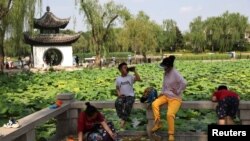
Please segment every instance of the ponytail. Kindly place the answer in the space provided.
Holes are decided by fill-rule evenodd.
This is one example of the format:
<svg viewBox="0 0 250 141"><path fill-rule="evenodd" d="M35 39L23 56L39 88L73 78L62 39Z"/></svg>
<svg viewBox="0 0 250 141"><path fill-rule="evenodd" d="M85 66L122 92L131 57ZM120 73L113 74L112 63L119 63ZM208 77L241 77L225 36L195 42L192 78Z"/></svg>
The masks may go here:
<svg viewBox="0 0 250 141"><path fill-rule="evenodd" d="M85 110L85 112L88 117L92 117L94 114L98 112L97 108L93 106L88 102L86 102L85 105L87 106Z"/></svg>

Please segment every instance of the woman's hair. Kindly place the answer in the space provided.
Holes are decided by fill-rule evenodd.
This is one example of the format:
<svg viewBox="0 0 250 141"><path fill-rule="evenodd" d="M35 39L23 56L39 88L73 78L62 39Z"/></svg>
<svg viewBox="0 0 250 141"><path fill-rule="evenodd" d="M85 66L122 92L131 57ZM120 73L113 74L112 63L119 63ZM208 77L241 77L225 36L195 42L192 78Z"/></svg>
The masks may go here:
<svg viewBox="0 0 250 141"><path fill-rule="evenodd" d="M164 58L162 62L160 64L161 67L173 67L174 66L175 56L171 55L168 57Z"/></svg>
<svg viewBox="0 0 250 141"><path fill-rule="evenodd" d="M97 108L93 106L88 102L86 102L85 105L87 106L85 110L85 112L88 117L92 117L94 114L98 112Z"/></svg>
<svg viewBox="0 0 250 141"><path fill-rule="evenodd" d="M175 60L175 56L171 55L169 57L169 63L170 61L169 65L173 67L174 62Z"/></svg>
<svg viewBox="0 0 250 141"><path fill-rule="evenodd" d="M217 90L227 90L228 89L227 86L223 85L220 85Z"/></svg>

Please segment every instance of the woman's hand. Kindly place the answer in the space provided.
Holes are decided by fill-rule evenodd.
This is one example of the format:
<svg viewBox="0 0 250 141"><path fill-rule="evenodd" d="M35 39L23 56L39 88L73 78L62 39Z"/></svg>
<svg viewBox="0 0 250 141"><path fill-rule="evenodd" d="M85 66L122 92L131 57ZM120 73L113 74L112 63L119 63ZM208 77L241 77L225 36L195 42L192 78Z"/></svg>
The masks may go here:
<svg viewBox="0 0 250 141"><path fill-rule="evenodd" d="M113 133L110 133L111 138L114 140L116 139L117 135L118 134L111 132Z"/></svg>
<svg viewBox="0 0 250 141"><path fill-rule="evenodd" d="M176 95L178 95L178 93L176 89L172 89L171 91Z"/></svg>
<svg viewBox="0 0 250 141"><path fill-rule="evenodd" d="M114 133L112 131L105 121L104 121L102 122L101 123L101 124L103 127L105 129L112 139L115 139L117 135Z"/></svg>
<svg viewBox="0 0 250 141"><path fill-rule="evenodd" d="M159 97L164 95L164 93L162 92L157 96Z"/></svg>
<svg viewBox="0 0 250 141"><path fill-rule="evenodd" d="M83 134L84 133L80 132L78 134L78 141L83 141Z"/></svg>

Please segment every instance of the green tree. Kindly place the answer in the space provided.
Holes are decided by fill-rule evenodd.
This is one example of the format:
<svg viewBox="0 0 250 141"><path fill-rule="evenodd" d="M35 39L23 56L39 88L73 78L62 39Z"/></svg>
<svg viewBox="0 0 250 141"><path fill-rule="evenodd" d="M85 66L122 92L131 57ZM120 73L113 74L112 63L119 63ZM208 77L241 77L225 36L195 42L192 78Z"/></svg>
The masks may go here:
<svg viewBox="0 0 250 141"><path fill-rule="evenodd" d="M207 19L204 24L204 29L206 33L206 40L208 43L208 48L211 48L212 51L218 51L223 52L228 51L232 51L233 49L238 50L237 47L239 46L239 42L245 41L244 40L244 36L247 26L248 22L248 18L238 13L229 13L228 11L217 17L212 17Z"/></svg>
<svg viewBox="0 0 250 141"><path fill-rule="evenodd" d="M3 0L1 1L0 2L0 73L2 73L4 68L4 58L5 54L4 53L4 38L7 25L7 20L6 16L9 11L11 6L12 0Z"/></svg>
<svg viewBox="0 0 250 141"><path fill-rule="evenodd" d="M1 0L0 5L1 10L0 11L0 71L3 72L4 56L5 56L4 51L4 40L7 33L11 38L12 36L14 43L12 44L16 47L15 49L21 51L19 50L22 38L22 34L24 29L29 30L32 26L32 21L34 14L33 16L35 9L35 4L38 3L41 7L41 0ZM7 8L3 6L7 4Z"/></svg>
<svg viewBox="0 0 250 141"><path fill-rule="evenodd" d="M143 55L145 62L147 59L147 53L149 53L151 51L155 51L155 50L157 46L157 25L153 22L149 20L149 18L144 12L140 11L137 16L138 17L132 18L126 22L121 32L120 33L119 43L124 51L125 50L136 52L135 53L135 54L139 53L139 54Z"/></svg>
<svg viewBox="0 0 250 141"><path fill-rule="evenodd" d="M0 20L7 14L11 6L12 0L2 0L0 3Z"/></svg>
<svg viewBox="0 0 250 141"><path fill-rule="evenodd" d="M189 26L190 28L190 34L191 38L190 42L193 48L193 51L197 53L203 52L205 51L205 47L204 45L206 37L205 35L204 22L203 22L201 17L198 17L196 18L191 22Z"/></svg>
<svg viewBox="0 0 250 141"><path fill-rule="evenodd" d="M115 21L119 19L119 16L124 17L121 15L125 15L124 18L127 19L129 14L128 14L127 10L120 5L116 5L112 0L108 2L103 5L100 4L98 0L80 0L81 9L79 10L83 11L86 18L86 21L89 29L91 30L93 43L95 49L96 55L96 64L98 65L102 64L100 63L102 52L106 51L104 44L108 39L111 30L115 24Z"/></svg>
<svg viewBox="0 0 250 141"><path fill-rule="evenodd" d="M175 45L177 38L176 29L177 25L175 21L171 19L167 19L163 21L163 25L162 26L164 33L164 42L165 50L171 51L175 51L175 49L176 43Z"/></svg>
<svg viewBox="0 0 250 141"><path fill-rule="evenodd" d="M88 43L86 39L85 39L83 35L81 35L79 39L73 44L72 45L73 50L73 54L82 54L86 52L89 52Z"/></svg>
<svg viewBox="0 0 250 141"><path fill-rule="evenodd" d="M177 25L176 28L176 41L175 46L176 44L175 49L175 50L182 49L183 49L184 45L184 39L182 34Z"/></svg>

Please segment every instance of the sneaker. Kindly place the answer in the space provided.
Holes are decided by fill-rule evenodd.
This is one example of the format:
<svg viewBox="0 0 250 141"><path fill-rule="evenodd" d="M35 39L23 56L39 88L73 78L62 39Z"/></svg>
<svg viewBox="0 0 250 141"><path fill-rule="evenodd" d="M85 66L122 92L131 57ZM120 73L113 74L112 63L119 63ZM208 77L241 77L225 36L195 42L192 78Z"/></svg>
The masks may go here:
<svg viewBox="0 0 250 141"><path fill-rule="evenodd" d="M174 140L174 135L169 135L168 140L169 141L174 141L175 139Z"/></svg>
<svg viewBox="0 0 250 141"><path fill-rule="evenodd" d="M8 124L4 124L3 127L6 128L11 128L12 127L10 123L6 123Z"/></svg>
<svg viewBox="0 0 250 141"><path fill-rule="evenodd" d="M19 128L20 126L20 125L16 120L16 123L12 124L12 128Z"/></svg>
<svg viewBox="0 0 250 141"><path fill-rule="evenodd" d="M8 128L17 128L21 126L19 124L17 120L16 122L15 120L11 118L8 123L3 125L3 127Z"/></svg>

